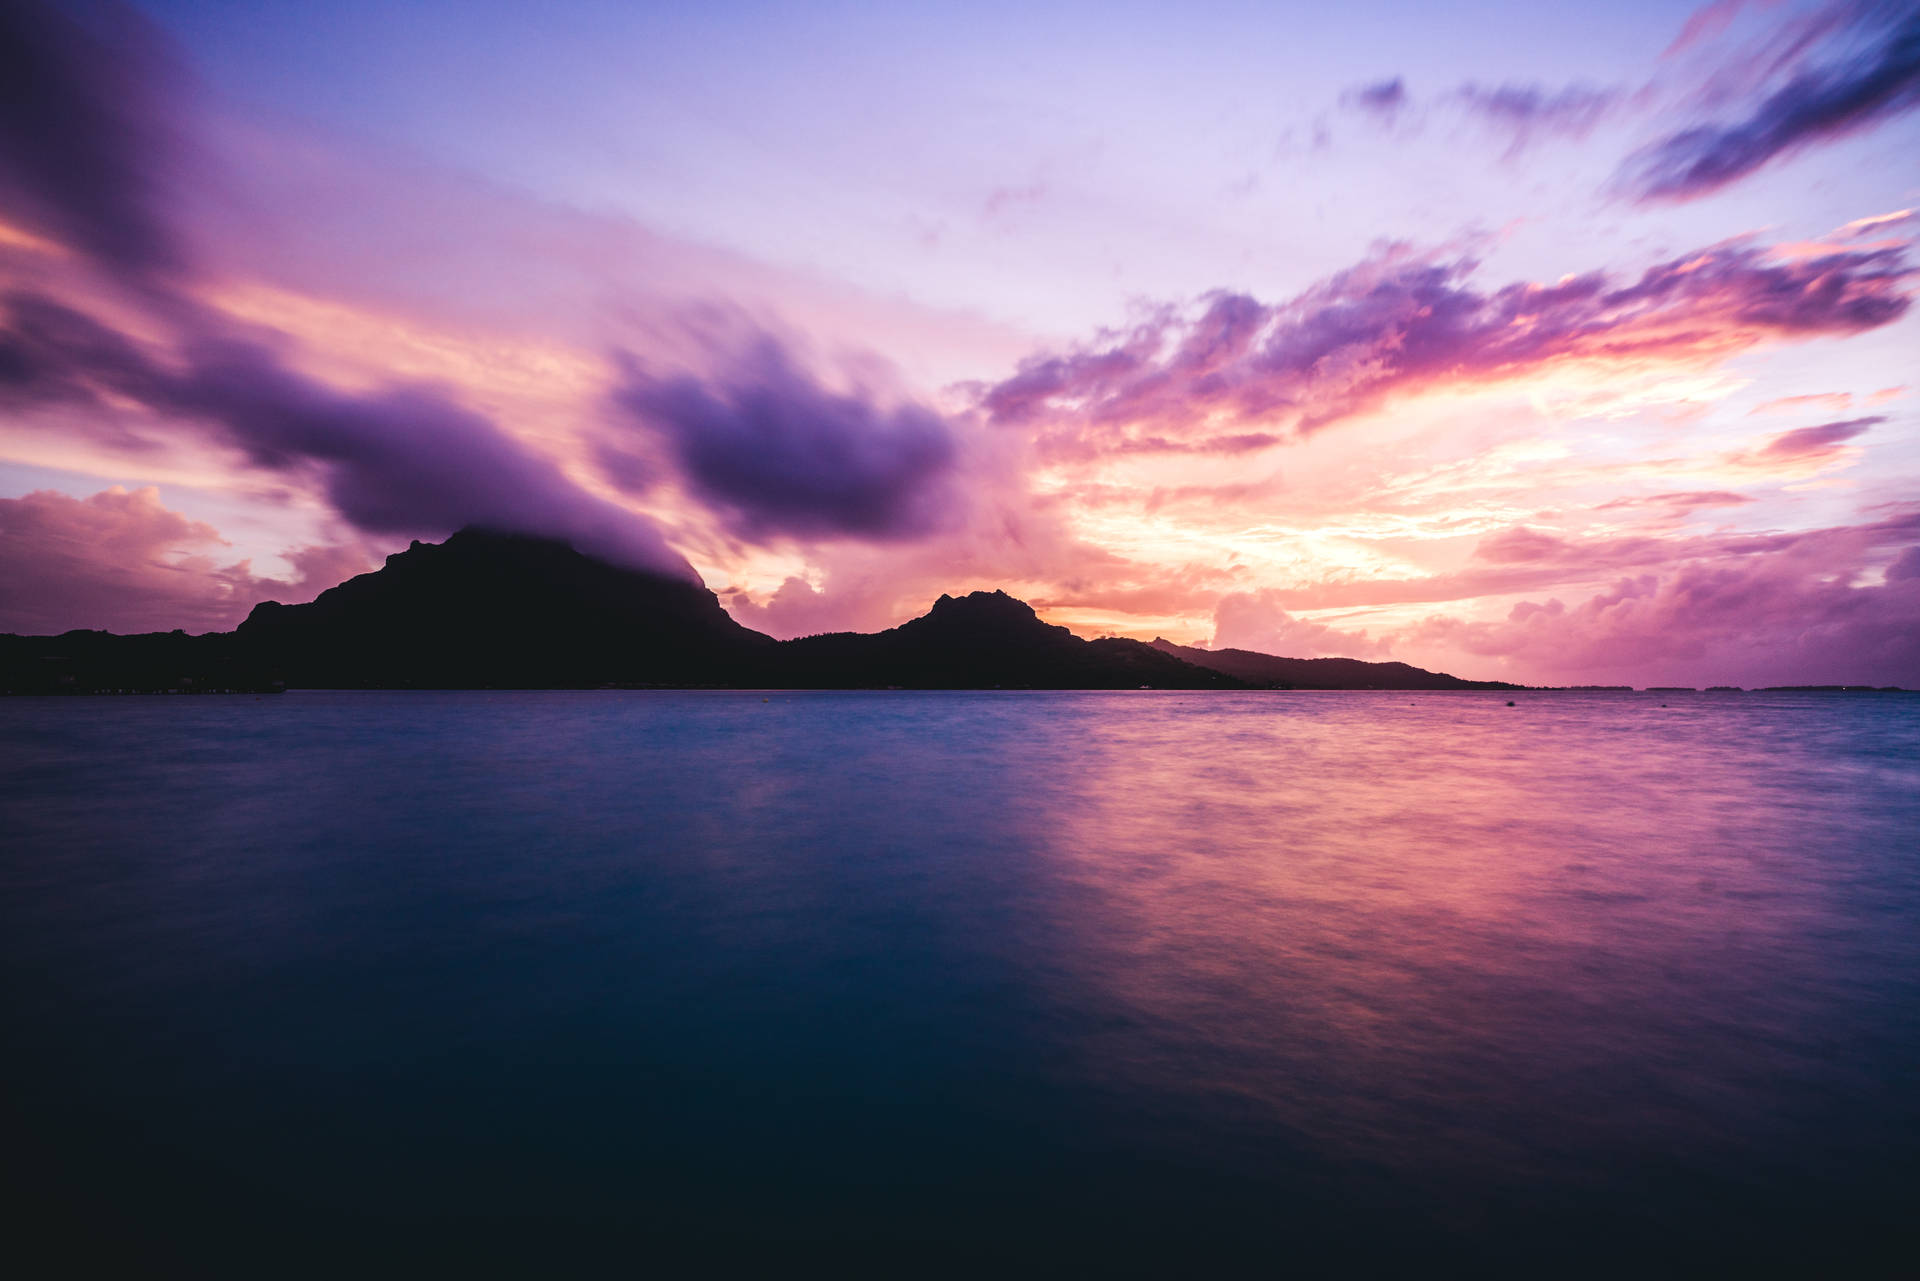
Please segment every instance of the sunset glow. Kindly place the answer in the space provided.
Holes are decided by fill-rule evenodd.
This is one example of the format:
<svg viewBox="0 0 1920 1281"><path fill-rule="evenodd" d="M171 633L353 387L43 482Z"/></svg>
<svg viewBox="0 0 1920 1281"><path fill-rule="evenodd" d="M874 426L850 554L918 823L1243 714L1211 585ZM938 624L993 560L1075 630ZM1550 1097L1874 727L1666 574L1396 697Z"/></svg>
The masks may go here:
<svg viewBox="0 0 1920 1281"><path fill-rule="evenodd" d="M0 34L35 70L0 129L0 631L228 629L259 599L304 600L407 544L475 523L555 536L635 565L701 577L742 623L779 637L899 624L944 592L1002 588L1074 630L1312 657L1339 654L1523 683L1920 683L1920 340L1913 241L1920 233L1920 14L1911 3L1717 4L1584 12L1375 8L1055 9L581 6L563 24L454 6L0 6Z"/></svg>

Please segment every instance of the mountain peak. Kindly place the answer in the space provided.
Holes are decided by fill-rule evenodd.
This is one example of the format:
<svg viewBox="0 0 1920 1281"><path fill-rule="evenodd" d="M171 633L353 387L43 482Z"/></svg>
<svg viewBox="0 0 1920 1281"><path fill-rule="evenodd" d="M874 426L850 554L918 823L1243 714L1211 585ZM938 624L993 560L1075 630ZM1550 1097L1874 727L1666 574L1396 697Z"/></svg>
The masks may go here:
<svg viewBox="0 0 1920 1281"><path fill-rule="evenodd" d="M991 591L976 591L961 597L943 594L934 603L926 617L933 617L994 619L1018 622L1037 618L1035 611L1026 603L998 589Z"/></svg>
<svg viewBox="0 0 1920 1281"><path fill-rule="evenodd" d="M439 544L416 542L387 558L385 568L347 580L304 606L262 602L237 629L240 640L309 684L574 685L618 681L704 682L733 677L770 654L773 640L738 625L706 588L670 574L624 568L578 550L567 540L467 526Z"/></svg>

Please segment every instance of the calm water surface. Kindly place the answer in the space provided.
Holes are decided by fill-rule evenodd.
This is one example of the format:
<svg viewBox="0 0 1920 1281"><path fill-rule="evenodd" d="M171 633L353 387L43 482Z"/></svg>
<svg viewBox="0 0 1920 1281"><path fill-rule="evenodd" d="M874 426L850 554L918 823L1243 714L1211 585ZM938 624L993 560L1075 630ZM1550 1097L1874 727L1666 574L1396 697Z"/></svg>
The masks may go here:
<svg viewBox="0 0 1920 1281"><path fill-rule="evenodd" d="M272 699L0 700L0 926L4 926L7 1140L30 1230L139 1272L460 1266L711 1269L821 1256L888 1269L1271 1271L1371 1264L1533 1272L1903 1268L1920 1199L1920 696L1524 695L1429 694L879 693L294 694Z"/></svg>

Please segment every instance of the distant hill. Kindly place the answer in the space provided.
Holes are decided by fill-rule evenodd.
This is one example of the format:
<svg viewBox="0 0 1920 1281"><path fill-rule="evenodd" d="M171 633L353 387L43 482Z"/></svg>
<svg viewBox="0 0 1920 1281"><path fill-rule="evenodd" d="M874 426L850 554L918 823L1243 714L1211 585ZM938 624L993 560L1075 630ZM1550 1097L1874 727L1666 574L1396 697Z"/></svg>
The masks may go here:
<svg viewBox="0 0 1920 1281"><path fill-rule="evenodd" d="M784 643L781 656L787 684L803 687L899 686L913 688L1135 688L1143 685L1168 689L1241 688L1241 682L1232 676L1192 665L1140 642L1122 639L1084 640L1063 627L1043 623L1029 605L999 591L977 592L961 598L942 595L926 615L877 634L844 633L821 635Z"/></svg>
<svg viewBox="0 0 1920 1281"><path fill-rule="evenodd" d="M838 688L1242 688L1240 680L1127 639L1088 641L1040 620L1029 606L1000 592L941 597L927 615L878 634L831 634L782 643L733 621L713 593L693 582L613 566L554 540L466 528L439 545L416 542L375 570L330 589L308 604L261 603L233 633L120 635L73 631L57 637L0 636L0 691L19 692L267 690L284 687L383 688L573 688L619 685Z"/></svg>
<svg viewBox="0 0 1920 1281"><path fill-rule="evenodd" d="M1397 662L1380 663L1341 658L1297 659L1237 649L1209 650L1179 645L1157 637L1150 647L1173 657L1226 674L1255 687L1309 689L1458 690L1510 690L1524 687L1502 682L1470 681Z"/></svg>

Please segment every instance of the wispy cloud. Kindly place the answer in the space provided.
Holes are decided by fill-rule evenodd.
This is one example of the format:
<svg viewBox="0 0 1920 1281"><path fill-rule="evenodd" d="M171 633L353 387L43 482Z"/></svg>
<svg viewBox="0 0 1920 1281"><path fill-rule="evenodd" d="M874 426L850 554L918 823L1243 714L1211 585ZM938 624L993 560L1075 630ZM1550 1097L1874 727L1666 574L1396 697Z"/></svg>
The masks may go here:
<svg viewBox="0 0 1920 1281"><path fill-rule="evenodd" d="M1489 88L1469 83L1458 90L1456 95L1469 111L1504 131L1511 137L1511 152L1523 149L1538 137L1551 136L1582 138L1628 99L1621 90L1576 85L1553 89L1534 84L1511 83Z"/></svg>
<svg viewBox="0 0 1920 1281"><path fill-rule="evenodd" d="M1851 393L1839 392L1835 393L1812 393L1779 398L1761 403L1749 411L1750 415L1791 412L1809 408L1833 411L1845 410L1851 406L1853 399Z"/></svg>
<svg viewBox="0 0 1920 1281"><path fill-rule="evenodd" d="M1615 180L1622 189L1641 201L1684 201L1710 194L1780 158L1811 145L1849 135L1920 106L1920 3L1839 0L1805 25L1776 62L1784 67L1780 83L1763 88L1738 119L1694 124L1665 136L1630 158Z"/></svg>
<svg viewBox="0 0 1920 1281"><path fill-rule="evenodd" d="M1388 120L1394 118L1409 103L1409 96L1402 77L1394 77L1358 86L1347 91L1342 97L1343 103Z"/></svg>
<svg viewBox="0 0 1920 1281"><path fill-rule="evenodd" d="M1832 422L1791 430L1772 437L1756 449L1735 454L1729 460L1737 465L1762 469L1772 469L1784 466L1800 469L1823 466L1845 457L1847 443L1886 421L1883 416L1871 416Z"/></svg>

